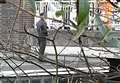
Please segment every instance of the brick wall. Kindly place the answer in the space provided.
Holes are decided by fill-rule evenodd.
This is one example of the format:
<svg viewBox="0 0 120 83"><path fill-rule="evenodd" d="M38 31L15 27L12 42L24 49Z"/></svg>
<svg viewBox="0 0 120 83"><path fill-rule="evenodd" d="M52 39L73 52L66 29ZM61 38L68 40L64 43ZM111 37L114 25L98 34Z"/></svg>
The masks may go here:
<svg viewBox="0 0 120 83"><path fill-rule="evenodd" d="M23 29L24 25L28 25L28 26L30 29L33 25L34 20L32 16L22 11L19 12L19 15L16 21L15 26L14 23L14 22L16 14L17 8L11 4L9 3L5 3L7 4L0 4L0 12L1 10L0 15L0 23L1 21L0 26L0 39L6 41L10 40L9 41L9 43L16 44L16 43L20 45L23 45L25 41L26 35L22 33L23 34L18 33L13 30L15 30L23 32L24 31ZM21 0L6 0L17 5L19 5L19 1ZM26 5L25 8L27 10L29 10L29 6ZM13 28L13 24L14 26Z"/></svg>

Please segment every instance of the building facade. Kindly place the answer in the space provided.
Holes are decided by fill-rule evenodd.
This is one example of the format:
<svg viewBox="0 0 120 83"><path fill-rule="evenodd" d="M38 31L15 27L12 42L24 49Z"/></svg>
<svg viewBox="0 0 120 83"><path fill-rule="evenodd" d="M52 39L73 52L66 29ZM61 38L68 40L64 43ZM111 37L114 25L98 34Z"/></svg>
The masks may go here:
<svg viewBox="0 0 120 83"><path fill-rule="evenodd" d="M38 20L38 19L22 11L19 12L19 15L17 20L16 18L16 23L14 23L16 15L17 7L9 3L7 3L5 4L0 5L0 19L1 17L0 24L0 33L1 33L0 37L2 41L9 41L10 43L9 45L11 46L17 44L21 45L21 48L25 43L27 41L25 41L28 37L27 35L22 33L23 34L21 34L16 31L20 31L20 32L24 31L24 26L28 26L26 27L28 31L30 30L34 31L31 33L36 34L36 32L34 32L35 28L35 24ZM81 67L79 68L82 70L82 67L85 67L85 63L86 62L82 63L83 57L80 61L78 54L82 53L81 52L80 47L79 49L78 41L72 41L70 40L74 37L66 30L69 29L64 27L56 36L55 41L57 48L58 53L60 53L59 60L61 62L65 65L67 64L64 63L68 63L67 65L70 66L77 68ZM21 75L21 80L17 79L16 78L15 74L11 73L12 72L7 70L9 70L9 67L4 65L2 67L2 71L1 75L2 83L9 83L10 81L8 78L11 78L12 83L19 83L20 80L23 83L52 83L53 81L53 77L51 77L47 74L46 76L43 76L47 73L45 73L39 68L35 66L28 64L25 63L25 64L20 67L24 69L25 70L31 70L28 72L31 76L31 79L23 76L23 78ZM67 6L67 7L62 4L60 4L56 1L48 1L50 2L44 1L36 1L36 15L39 15L39 13L44 12L45 12L48 17L57 18L55 15L55 13L58 9L59 11L62 7L66 12L65 13L65 18L62 19L66 22L66 23L70 23L64 19L69 19L75 22L76 13L75 5L75 1L73 0L74 1L71 0L71 4L69 1L61 1L62 3L66 3L73 6ZM90 3L89 23L89 29L97 31L97 28L93 25L96 25L95 15L97 3L95 0L91 0ZM91 48L85 48L85 52L90 58L89 59L91 63L93 63L94 66L96 66L97 60L99 63L99 60L97 59L91 59L91 56L88 55L90 55L94 56L93 54L94 52L97 56L101 56L105 55L107 56L111 54L107 53L109 52L94 51L89 49ZM49 34L48 38L52 38L54 37L56 26L57 28L57 29L63 25L63 24L56 23L55 25L53 24L55 23L50 20L46 20L48 23L49 27L48 34ZM84 46L93 47L93 46L96 47L91 49L99 50L103 50L103 48L96 48L97 44L93 43L98 41L96 40L92 40L85 37L86 38L82 38L83 44ZM46 55L50 55L51 56L46 56L51 59L55 59L53 46L52 42L48 41L47 44L48 47L46 47ZM62 69L61 68L60 73L66 73L67 71L67 74L63 74L66 76L68 76L68 78L66 79L60 79L60 83L70 83L70 79L72 78L69 78L67 70L66 69ZM99 32L92 32L92 33L88 31L88 32L85 33L85 35L99 38ZM48 64L42 65L42 63L38 65L41 65L47 69L55 69L55 67L53 67L53 65ZM33 37L32 39L31 45L38 47L37 46L37 39L36 41ZM7 0L14 4L19 5L19 0ZM27 10L31 11L29 2L28 4L27 4L23 7ZM79 79L73 79L75 83L77 80L81 80L80 78L82 78L81 75L80 75ZM2 77L2 74L7 75L8 75L8 77ZM101 64L104 66L106 66L105 62ZM22 64L19 62L15 62L19 65ZM83 68L85 71L89 71L88 70L86 67L85 69ZM108 73L108 66L105 71L106 72L107 71ZM61 16L58 20L63 18ZM119 53L119 49L114 51L118 51ZM55 71L51 70L54 71L51 73L55 73ZM61 71L61 70L66 70L62 72ZM64 25L68 27L70 26L66 25ZM70 28L72 30L73 30L71 26ZM110 56L113 56L114 58L114 54ZM54 8L54 9L50 9L50 8ZM66 47L66 48L63 47L67 46ZM61 50L65 49L64 50L64 51ZM55 10L54 12L52 11ZM33 67L33 71L32 69Z"/></svg>

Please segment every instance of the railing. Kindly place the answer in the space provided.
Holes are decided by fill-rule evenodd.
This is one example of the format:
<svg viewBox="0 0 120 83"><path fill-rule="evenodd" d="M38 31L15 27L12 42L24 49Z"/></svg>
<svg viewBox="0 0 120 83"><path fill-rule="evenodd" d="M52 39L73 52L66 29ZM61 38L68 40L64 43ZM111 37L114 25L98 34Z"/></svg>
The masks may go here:
<svg viewBox="0 0 120 83"><path fill-rule="evenodd" d="M26 70L24 71L27 75L28 73L28 76L46 76L50 75L43 70ZM77 73L68 69L67 70L64 68L59 68L58 70L58 74L64 74L62 75L66 74L65 75L70 73L73 74ZM92 67L93 70L97 72L109 72L109 67L105 66L107 67L103 66L105 67L100 68L102 67ZM15 71L2 71L1 73L0 71L0 75L4 75L3 76L8 77L12 77L16 76L14 72ZM47 69L48 72L51 72L51 74L55 75L56 73L55 74L56 70L57 69ZM87 67L83 67L85 68L75 68L82 71L87 72L89 71ZM23 71L18 70L16 71L20 76L24 76L25 75L21 72ZM68 73L68 71L69 71L69 72ZM1 77L1 76L0 76L0 77Z"/></svg>

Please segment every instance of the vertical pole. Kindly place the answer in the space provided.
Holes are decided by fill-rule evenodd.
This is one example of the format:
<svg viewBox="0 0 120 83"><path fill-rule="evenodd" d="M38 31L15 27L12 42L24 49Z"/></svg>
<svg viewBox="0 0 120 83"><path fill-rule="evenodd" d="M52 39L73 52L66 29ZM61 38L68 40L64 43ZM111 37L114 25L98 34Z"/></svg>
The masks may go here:
<svg viewBox="0 0 120 83"><path fill-rule="evenodd" d="M55 56L56 62L56 74L55 83L59 83L58 80L58 55L56 47L54 40L52 42L54 47L55 53L56 58Z"/></svg>

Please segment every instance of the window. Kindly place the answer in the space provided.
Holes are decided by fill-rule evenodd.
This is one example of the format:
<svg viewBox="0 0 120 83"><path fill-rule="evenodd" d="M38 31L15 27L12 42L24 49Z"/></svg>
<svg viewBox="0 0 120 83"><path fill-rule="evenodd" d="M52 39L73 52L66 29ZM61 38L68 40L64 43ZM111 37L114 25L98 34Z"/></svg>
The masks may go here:
<svg viewBox="0 0 120 83"><path fill-rule="evenodd" d="M2 83L14 83L16 81L13 79L6 78L8 79L2 79Z"/></svg>
<svg viewBox="0 0 120 83"><path fill-rule="evenodd" d="M16 83L29 83L29 80L25 79L21 79L23 80L19 79L18 81L18 79L14 82ZM20 81L21 82L19 82L19 81Z"/></svg>
<svg viewBox="0 0 120 83"><path fill-rule="evenodd" d="M68 83L68 79L66 78L61 78L60 80L59 78L59 83Z"/></svg>
<svg viewBox="0 0 120 83"><path fill-rule="evenodd" d="M36 4L36 8L38 11L40 7L40 3L38 1Z"/></svg>
<svg viewBox="0 0 120 83"><path fill-rule="evenodd" d="M29 80L21 80L21 83L29 83Z"/></svg>
<svg viewBox="0 0 120 83"><path fill-rule="evenodd" d="M32 79L30 83L41 83L41 79Z"/></svg>
<svg viewBox="0 0 120 83"><path fill-rule="evenodd" d="M52 78L46 78L45 80L44 78L44 83L53 83L52 80Z"/></svg>
<svg viewBox="0 0 120 83"><path fill-rule="evenodd" d="M90 12L89 10L90 16L94 17L94 2L91 2L90 5Z"/></svg>

